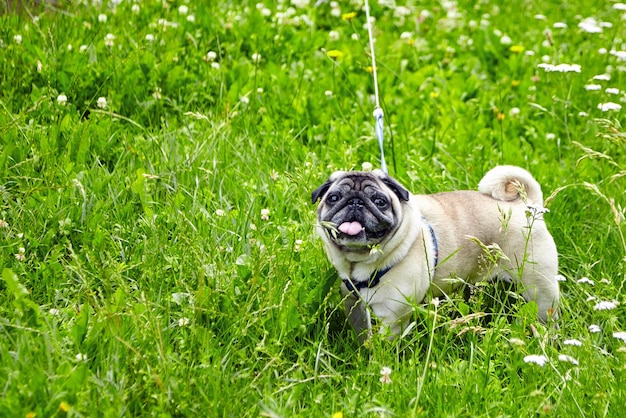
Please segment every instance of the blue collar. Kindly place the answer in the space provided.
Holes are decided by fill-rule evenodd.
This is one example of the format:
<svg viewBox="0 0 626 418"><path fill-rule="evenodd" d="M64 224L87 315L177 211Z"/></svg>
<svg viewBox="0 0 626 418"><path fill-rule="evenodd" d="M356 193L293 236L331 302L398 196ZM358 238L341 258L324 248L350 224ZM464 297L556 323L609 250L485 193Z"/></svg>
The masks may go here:
<svg viewBox="0 0 626 418"><path fill-rule="evenodd" d="M375 271L372 275L369 280L363 281L342 280L348 290L356 296L358 296L361 289L366 288L372 288L379 284L380 280L393 266L390 266L384 269Z"/></svg>
<svg viewBox="0 0 626 418"><path fill-rule="evenodd" d="M381 278L394 267L393 265L383 269L375 271L369 279L365 281L342 280L348 290L358 298L360 294L360 290L366 288L372 288L379 284ZM435 232L431 224L423 217L424 222L427 224L433 243L434 256L433 265L433 269L438 266L439 250L438 243Z"/></svg>

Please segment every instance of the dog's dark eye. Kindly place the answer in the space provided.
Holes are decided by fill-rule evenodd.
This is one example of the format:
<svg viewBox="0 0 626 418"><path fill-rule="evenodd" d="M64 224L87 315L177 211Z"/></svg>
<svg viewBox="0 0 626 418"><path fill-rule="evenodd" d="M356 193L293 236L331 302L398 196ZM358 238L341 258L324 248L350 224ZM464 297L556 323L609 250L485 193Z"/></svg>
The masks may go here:
<svg viewBox="0 0 626 418"><path fill-rule="evenodd" d="M381 197L378 197L373 200L373 201L375 205L382 208L387 206L388 205L388 201L385 199Z"/></svg>
<svg viewBox="0 0 626 418"><path fill-rule="evenodd" d="M326 201L329 203L335 203L339 201L340 197L338 193L330 193L326 199Z"/></svg>

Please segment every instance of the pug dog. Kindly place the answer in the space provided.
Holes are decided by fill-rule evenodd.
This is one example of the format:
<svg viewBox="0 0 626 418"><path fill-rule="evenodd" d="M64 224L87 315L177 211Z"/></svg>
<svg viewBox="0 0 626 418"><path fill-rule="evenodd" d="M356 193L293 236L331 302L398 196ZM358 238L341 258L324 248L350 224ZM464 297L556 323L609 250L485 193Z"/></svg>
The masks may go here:
<svg viewBox="0 0 626 418"><path fill-rule="evenodd" d="M478 191L454 191L428 195L412 194L397 181L380 170L365 172L334 172L327 181L312 193L312 203L318 202L316 229L323 241L326 253L342 281L341 288L349 321L363 340L372 334L372 314L392 335L400 335L409 323L414 307L425 300L426 296L442 297L464 284L497 278L517 283L521 295L527 300L535 300L539 318L544 323L558 317L559 288L557 280L558 255L555 243L546 226L543 216L545 212L541 187L528 171L516 166L496 166L479 181Z"/></svg>

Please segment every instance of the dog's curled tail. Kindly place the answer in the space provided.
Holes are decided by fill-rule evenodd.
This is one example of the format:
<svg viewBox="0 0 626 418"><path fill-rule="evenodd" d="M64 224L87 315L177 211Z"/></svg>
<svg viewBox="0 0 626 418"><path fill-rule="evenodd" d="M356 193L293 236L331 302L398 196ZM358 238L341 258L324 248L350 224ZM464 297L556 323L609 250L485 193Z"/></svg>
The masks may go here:
<svg viewBox="0 0 626 418"><path fill-rule="evenodd" d="M497 166L485 174L478 186L479 192L489 195L498 200L507 201L512 201L520 198L528 204L539 206L543 206L543 197L540 185L527 170L514 166Z"/></svg>

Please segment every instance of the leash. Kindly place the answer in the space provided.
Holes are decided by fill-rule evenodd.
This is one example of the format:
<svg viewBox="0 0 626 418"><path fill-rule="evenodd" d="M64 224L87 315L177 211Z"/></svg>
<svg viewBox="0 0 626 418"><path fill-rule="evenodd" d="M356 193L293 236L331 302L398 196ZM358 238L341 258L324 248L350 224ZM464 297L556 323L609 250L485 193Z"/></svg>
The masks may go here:
<svg viewBox="0 0 626 418"><path fill-rule="evenodd" d="M375 130L379 146L381 157L381 168L383 172L387 174L388 172L384 154L384 122L383 124L384 113L380 105L378 85L376 61L375 57L374 40L370 15L370 9L368 0L364 0L364 3L366 15L370 49L375 96L375 106L373 114L375 121Z"/></svg>

